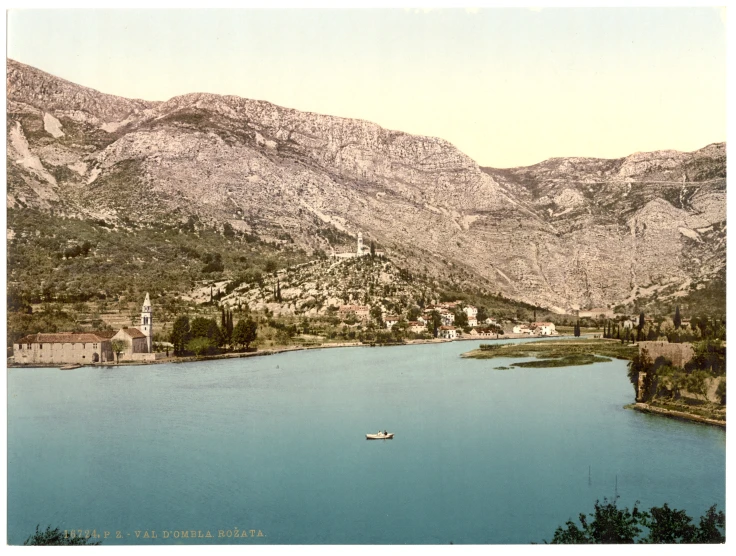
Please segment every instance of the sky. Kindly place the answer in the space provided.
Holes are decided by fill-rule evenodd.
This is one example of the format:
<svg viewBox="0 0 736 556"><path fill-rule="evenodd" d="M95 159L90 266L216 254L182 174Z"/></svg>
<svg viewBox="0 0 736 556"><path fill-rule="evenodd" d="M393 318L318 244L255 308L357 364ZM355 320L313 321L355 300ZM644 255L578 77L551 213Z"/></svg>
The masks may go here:
<svg viewBox="0 0 736 556"><path fill-rule="evenodd" d="M10 58L105 93L150 100L166 100L176 95L197 92L238 95L301 110L368 120L390 129L446 139L483 166L508 167L532 164L556 156L622 157L639 151L670 149L691 151L726 139L726 28L723 8L669 8L479 9L165 10L10 10L7 17L7 53Z"/></svg>

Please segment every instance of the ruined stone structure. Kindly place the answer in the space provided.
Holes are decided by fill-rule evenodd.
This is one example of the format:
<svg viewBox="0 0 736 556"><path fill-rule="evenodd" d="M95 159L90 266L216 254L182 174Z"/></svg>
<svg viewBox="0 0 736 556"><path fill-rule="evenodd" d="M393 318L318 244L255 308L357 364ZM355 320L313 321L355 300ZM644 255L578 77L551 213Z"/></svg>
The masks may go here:
<svg viewBox="0 0 736 556"><path fill-rule="evenodd" d="M652 361L656 360L660 355L672 361L673 366L682 368L686 364L694 357L694 352L692 344L688 343L673 343L658 341L646 341L638 343L640 355L645 349Z"/></svg>

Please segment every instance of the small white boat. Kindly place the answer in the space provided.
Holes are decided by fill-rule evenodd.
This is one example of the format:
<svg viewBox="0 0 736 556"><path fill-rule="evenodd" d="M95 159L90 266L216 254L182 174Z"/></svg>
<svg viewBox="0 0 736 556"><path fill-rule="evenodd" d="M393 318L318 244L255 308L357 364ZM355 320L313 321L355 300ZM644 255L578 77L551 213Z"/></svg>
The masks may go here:
<svg viewBox="0 0 736 556"><path fill-rule="evenodd" d="M366 434L366 439L370 440L385 439L392 439L394 435L394 433L386 433L380 432L376 434Z"/></svg>

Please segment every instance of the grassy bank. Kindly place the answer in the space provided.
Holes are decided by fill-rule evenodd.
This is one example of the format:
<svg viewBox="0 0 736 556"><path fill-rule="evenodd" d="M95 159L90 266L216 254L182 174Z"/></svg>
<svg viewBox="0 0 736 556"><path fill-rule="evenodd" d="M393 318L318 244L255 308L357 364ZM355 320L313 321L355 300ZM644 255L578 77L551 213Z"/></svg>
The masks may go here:
<svg viewBox="0 0 736 556"><path fill-rule="evenodd" d="M596 339L573 339L551 342L544 341L519 344L508 344L486 345L481 348L462 354L462 357L479 359L536 357L538 361L532 361L513 363L514 367L525 367L542 368L584 365L608 361L613 358L629 360L637 353L638 348L628 344L621 344L618 340Z"/></svg>

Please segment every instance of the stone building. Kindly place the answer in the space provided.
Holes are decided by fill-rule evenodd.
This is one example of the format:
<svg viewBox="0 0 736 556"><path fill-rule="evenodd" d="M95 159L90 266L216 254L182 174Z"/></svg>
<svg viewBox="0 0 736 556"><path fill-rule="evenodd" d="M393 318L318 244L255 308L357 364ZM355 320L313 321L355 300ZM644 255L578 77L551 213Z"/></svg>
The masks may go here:
<svg viewBox="0 0 736 556"><path fill-rule="evenodd" d="M363 320L368 319L370 315L370 306L364 305L354 305L350 304L348 305L341 305L338 310L338 316L341 320L345 320L347 318L352 314L358 319Z"/></svg>
<svg viewBox="0 0 736 556"><path fill-rule="evenodd" d="M126 328L121 329L113 336L112 340L122 340L126 346L125 350L120 355L120 359L122 360L133 359L133 354L142 353L148 353L147 340L146 335L136 328Z"/></svg>
<svg viewBox="0 0 736 556"><path fill-rule="evenodd" d="M52 364L56 365L71 364L87 364L102 363L114 360L111 345L111 338L103 333L91 332L93 333L39 333L23 337L14 344L14 362L21 364Z"/></svg>
<svg viewBox="0 0 736 556"><path fill-rule="evenodd" d="M453 339L457 338L457 328L450 326L441 326L439 329L439 337L445 339Z"/></svg>

